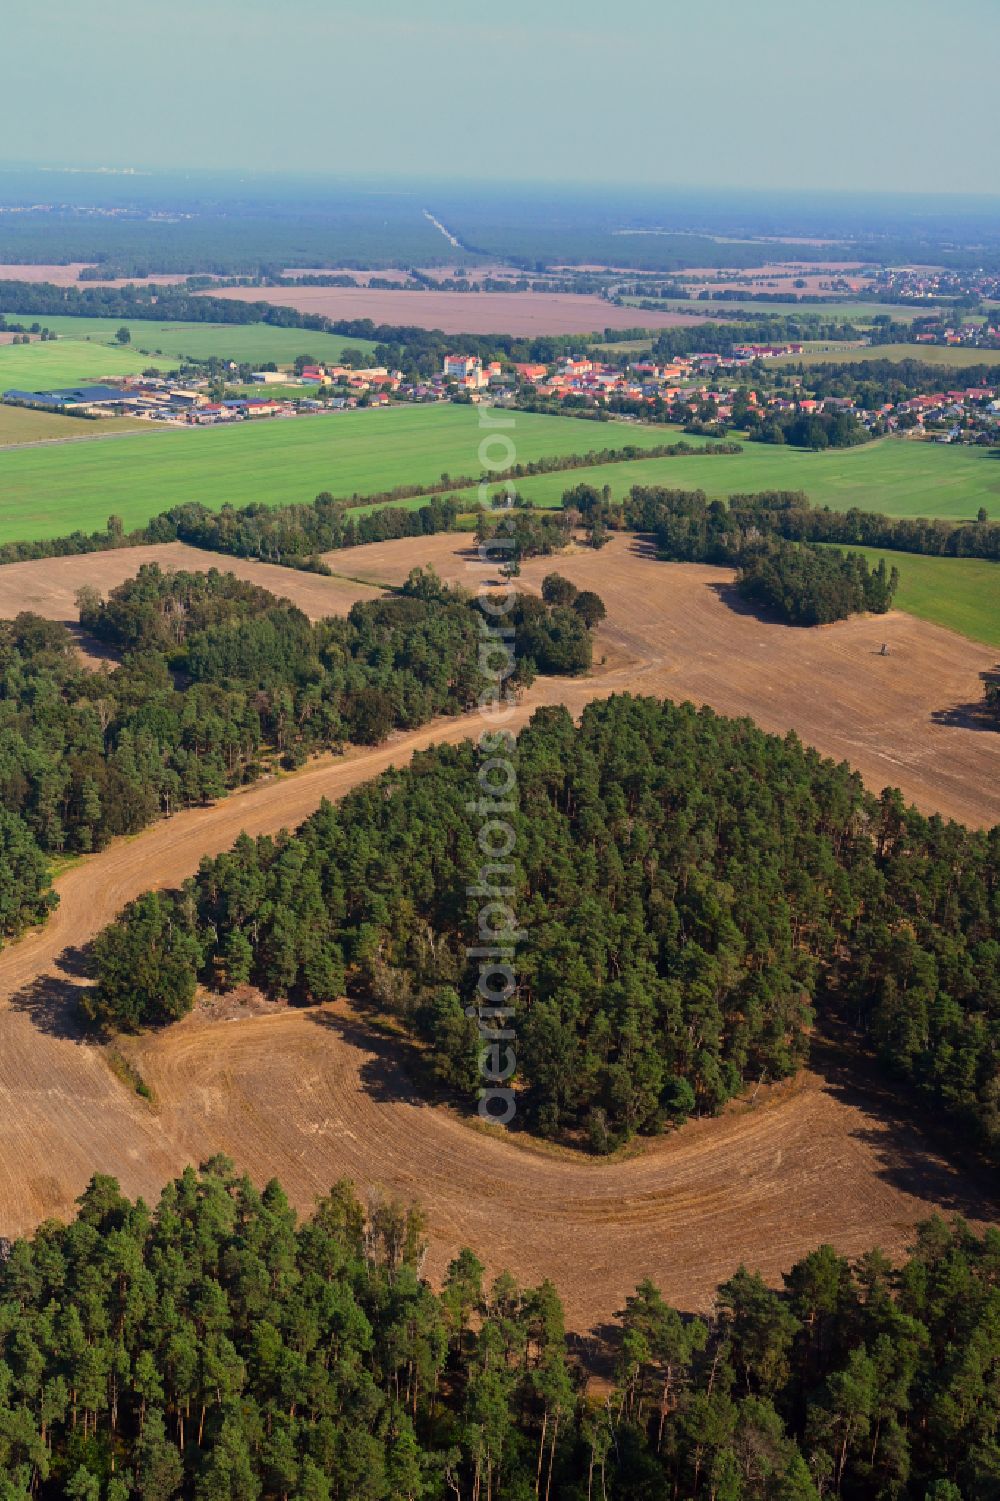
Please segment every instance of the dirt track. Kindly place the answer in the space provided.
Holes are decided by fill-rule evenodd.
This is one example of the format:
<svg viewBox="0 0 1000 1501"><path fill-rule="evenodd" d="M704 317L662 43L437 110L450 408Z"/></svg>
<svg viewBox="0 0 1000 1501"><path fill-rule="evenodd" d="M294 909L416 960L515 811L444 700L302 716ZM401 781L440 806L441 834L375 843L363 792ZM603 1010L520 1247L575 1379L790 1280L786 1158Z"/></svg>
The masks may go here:
<svg viewBox="0 0 1000 1501"><path fill-rule="evenodd" d="M994 1218L996 1206L937 1160L906 1127L891 1127L891 1106L870 1091L849 1090L831 1065L716 1121L700 1123L624 1162L597 1165L539 1153L474 1133L462 1119L419 1103L393 1055L340 1009L213 1023L194 1017L161 1036L126 1045L158 1096L154 1111L113 1077L101 1052L66 1032L67 1002L79 965L76 952L128 899L151 884L172 885L195 868L200 854L226 848L241 828L262 832L300 821L324 795L334 796L435 740L463 738L471 723L456 719L249 790L210 809L184 813L69 870L58 882L62 906L47 928L0 954L0 1234L27 1230L47 1213L65 1214L93 1169L115 1173L128 1191L150 1194L185 1162L224 1149L261 1179L278 1173L303 1208L338 1175L421 1200L429 1211L436 1269L466 1241L523 1277L556 1277L577 1329L604 1320L641 1276L652 1275L679 1304L703 1304L715 1282L744 1258L771 1276L822 1238L851 1253L875 1241L898 1252L914 1223L936 1204ZM807 632L765 624L731 609L726 571L656 564L618 538L604 551L526 564L525 583L536 585L552 567L600 591L610 608L598 651L608 659L590 680L540 680L516 716L521 723L541 701L564 701L576 712L594 695L627 689L704 700L777 730L795 725L802 739L854 762L874 787L893 780L919 803L980 823L1000 821L1000 754L994 737L934 722L933 714L973 699L990 654L952 634L900 614ZM352 550L332 559L356 576L399 579L416 563L434 561L442 574L474 582L461 542L442 537Z"/></svg>

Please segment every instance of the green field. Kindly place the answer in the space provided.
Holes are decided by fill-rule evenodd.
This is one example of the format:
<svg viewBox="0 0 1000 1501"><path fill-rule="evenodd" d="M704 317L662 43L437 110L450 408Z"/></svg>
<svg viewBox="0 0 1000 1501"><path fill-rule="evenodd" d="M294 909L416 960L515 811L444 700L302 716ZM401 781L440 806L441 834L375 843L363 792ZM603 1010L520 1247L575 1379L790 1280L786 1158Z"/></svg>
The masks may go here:
<svg viewBox="0 0 1000 1501"><path fill-rule="evenodd" d="M651 459L534 477L517 482L519 491L536 506L558 507L564 490L580 482L611 486L615 498L623 498L633 484L660 485L686 489L701 488L713 496L773 489L805 491L813 503L840 509L855 508L892 515L972 519L983 505L992 519L1000 519L1000 451L896 439L885 439L855 448L818 452L746 442L741 454Z"/></svg>
<svg viewBox="0 0 1000 1501"><path fill-rule="evenodd" d="M282 328L264 324L157 323L134 320L37 316L25 314L20 318L27 323L37 322L60 335L55 342L0 346L0 391L13 387L32 390L96 380L103 376L139 373L150 365L175 366L184 355L198 360L214 356L236 362L291 364L298 354L307 354L320 361L336 362L347 347L369 354L375 347L371 342L295 328ZM115 331L122 326L129 327L132 343L123 347L114 342Z"/></svg>
<svg viewBox="0 0 1000 1501"><path fill-rule="evenodd" d="M103 442L0 451L0 541L38 538L103 527L109 514L120 514L128 528L137 527L162 510L192 499L211 505L310 501L321 489L342 496L375 492L403 484L435 484L445 472L458 476L481 473L480 444L488 430L480 426L480 413L472 406L437 405L356 411L212 428L148 431ZM517 413L512 433L519 461L632 445L643 448L677 440L676 428L590 423L567 417ZM573 475L557 475L556 501ZM498 465L506 456L499 445L487 455Z"/></svg>
<svg viewBox="0 0 1000 1501"><path fill-rule="evenodd" d="M46 441L99 439L112 433L124 431L152 431L148 424L133 418L107 418L96 421L81 420L54 413L0 404L0 447Z"/></svg>
<svg viewBox="0 0 1000 1501"><path fill-rule="evenodd" d="M694 297L687 299L645 299L655 301L656 307L669 311L694 313L706 317L706 321L723 318L735 312L759 316L792 317L818 317L828 321L839 321L868 325L876 316L887 316L898 322L911 322L917 314L937 311L932 308L844 299L838 301L834 295L820 302L756 301L751 298L716 301ZM635 306L644 298L628 296L622 299L624 305Z"/></svg>
<svg viewBox="0 0 1000 1501"><path fill-rule="evenodd" d="M919 344L901 344L867 345L861 348L835 344L814 342L806 346L802 355L782 355L767 361L768 365L836 363L877 360L901 361L907 359L958 370L971 365L1000 365L1000 351L967 347L949 347Z"/></svg>
<svg viewBox="0 0 1000 1501"><path fill-rule="evenodd" d="M851 551L862 552L873 565L882 557L899 569L900 583L894 603L897 608L960 633L972 639L1000 649L1000 564L984 560L934 557L854 547Z"/></svg>
<svg viewBox="0 0 1000 1501"><path fill-rule="evenodd" d="M96 383L109 376L120 376L138 373L149 364L149 359L134 349L111 348L102 344L62 339L49 342L34 342L28 345L0 345L0 393L10 389L38 391L61 387Z"/></svg>

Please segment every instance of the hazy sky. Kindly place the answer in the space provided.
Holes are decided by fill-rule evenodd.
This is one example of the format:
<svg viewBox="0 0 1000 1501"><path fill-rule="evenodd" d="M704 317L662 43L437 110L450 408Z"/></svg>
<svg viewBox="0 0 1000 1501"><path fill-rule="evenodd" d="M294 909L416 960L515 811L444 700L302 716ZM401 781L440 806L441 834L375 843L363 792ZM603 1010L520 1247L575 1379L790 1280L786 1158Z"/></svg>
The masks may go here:
<svg viewBox="0 0 1000 1501"><path fill-rule="evenodd" d="M1000 0L696 0L504 0L489 7L459 0L264 0L49 0L3 7L0 41L5 63L0 91L0 159L51 165L248 167L489 179L1000 192L1000 112L996 109Z"/></svg>

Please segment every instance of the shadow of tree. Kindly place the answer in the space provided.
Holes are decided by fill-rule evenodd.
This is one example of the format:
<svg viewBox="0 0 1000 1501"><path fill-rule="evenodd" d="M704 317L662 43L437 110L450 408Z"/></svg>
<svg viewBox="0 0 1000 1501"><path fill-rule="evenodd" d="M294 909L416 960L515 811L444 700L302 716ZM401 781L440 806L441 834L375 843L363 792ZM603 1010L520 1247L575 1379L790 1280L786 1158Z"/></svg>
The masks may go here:
<svg viewBox="0 0 1000 1501"><path fill-rule="evenodd" d="M12 996L9 1003L12 1010L27 1015L38 1029L52 1036L86 1045L95 1045L101 1040L88 1025L80 1010L81 988L67 977L50 973L38 976L28 985Z"/></svg>
<svg viewBox="0 0 1000 1501"><path fill-rule="evenodd" d="M942 1212L979 1220L994 1220L1000 1216L1000 1173L974 1160L957 1130L929 1112L927 1104L910 1085L889 1076L869 1054L838 1028L811 1038L810 1064L834 1098L866 1115L871 1125L861 1126L852 1134L873 1150L881 1179L901 1192L933 1203Z"/></svg>
<svg viewBox="0 0 1000 1501"><path fill-rule="evenodd" d="M367 1056L359 1069L359 1077L367 1093L379 1103L406 1102L421 1108L428 1107L435 1101L430 1091L432 1081L416 1047L402 1039L386 1035L365 1021L349 1013L308 1009L307 1014L313 1023L335 1032L343 1041Z"/></svg>
<svg viewBox="0 0 1000 1501"><path fill-rule="evenodd" d="M794 627L787 621L782 620L777 614L763 610L749 601L743 596L734 582L710 582L707 586L733 614L757 620L763 624L788 627L794 629L808 629L805 627Z"/></svg>
<svg viewBox="0 0 1000 1501"><path fill-rule="evenodd" d="M1000 715L987 709L986 688L993 687L1000 689L1000 663L992 669L979 674L983 687L982 698L972 702L934 711L932 718L935 723L966 729L996 732L1000 731Z"/></svg>
<svg viewBox="0 0 1000 1501"><path fill-rule="evenodd" d="M635 556L648 559L656 560L657 553L653 534L639 533L632 535L628 543L628 552Z"/></svg>

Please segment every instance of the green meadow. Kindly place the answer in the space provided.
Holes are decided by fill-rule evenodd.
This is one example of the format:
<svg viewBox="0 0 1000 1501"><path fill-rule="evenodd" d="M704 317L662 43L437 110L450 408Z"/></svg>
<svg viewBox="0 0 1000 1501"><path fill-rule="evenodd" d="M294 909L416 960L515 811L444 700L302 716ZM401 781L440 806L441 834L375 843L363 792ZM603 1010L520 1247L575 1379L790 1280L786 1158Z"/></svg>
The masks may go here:
<svg viewBox="0 0 1000 1501"><path fill-rule="evenodd" d="M242 325L199 323L163 323L130 319L77 318L65 316L41 317L24 313L19 320L29 324L36 321L58 334L56 341L0 346L0 392L13 387L31 390L96 381L104 376L134 374L154 365L175 367L184 356L202 360L212 356L237 362L291 364L297 355L306 354L320 361L338 362L345 347L368 353L376 347L370 342L296 328L281 328L262 323ZM117 329L123 326L130 329L131 343L123 347L114 340ZM8 320L14 321L19 315L11 313Z"/></svg>
<svg viewBox="0 0 1000 1501"><path fill-rule="evenodd" d="M900 582L894 606L1000 650L1000 564L985 560L930 557L905 553L886 552L876 549L857 548L849 550L863 553L873 565L882 557L899 569Z"/></svg>
<svg viewBox="0 0 1000 1501"><path fill-rule="evenodd" d="M125 349L81 341L62 339L49 342L34 342L28 345L0 345L0 394L10 389L34 391L99 382L106 377L136 374L149 364L149 359L134 349Z"/></svg>
<svg viewBox="0 0 1000 1501"><path fill-rule="evenodd" d="M377 492L400 485L437 483L445 473L466 477L483 471L480 446L487 433L476 407L442 404L243 422L227 427L147 430L107 441L0 450L0 541L38 538L103 527L110 513L121 515L127 528L137 528L155 514L185 501L200 501L207 505L306 502L325 489L339 496ZM645 449L679 438L676 428L587 423L567 417L517 413L512 433L518 461L633 445ZM504 441L495 437L486 459L501 468L509 457ZM557 474L556 504L568 479Z"/></svg>
<svg viewBox="0 0 1000 1501"><path fill-rule="evenodd" d="M839 509L855 508L899 516L969 519L984 505L991 519L1000 519L1000 451L898 439L884 439L852 449L833 449L818 453L798 449L748 442L738 455L691 455L597 466L591 469L543 475L518 481L519 492L538 507L558 507L565 489L584 481L599 487L609 484L616 500L624 497L633 485L661 485L684 489L703 489L713 497L771 489L804 491L814 504Z"/></svg>
<svg viewBox="0 0 1000 1501"><path fill-rule="evenodd" d="M958 371L972 365L987 365L1000 366L1000 351L967 347L948 347L929 344L904 343L869 345L859 348L836 343L813 341L806 344L801 355L782 355L767 361L768 365L836 363L852 363L857 361L886 360L898 362L907 359Z"/></svg>

